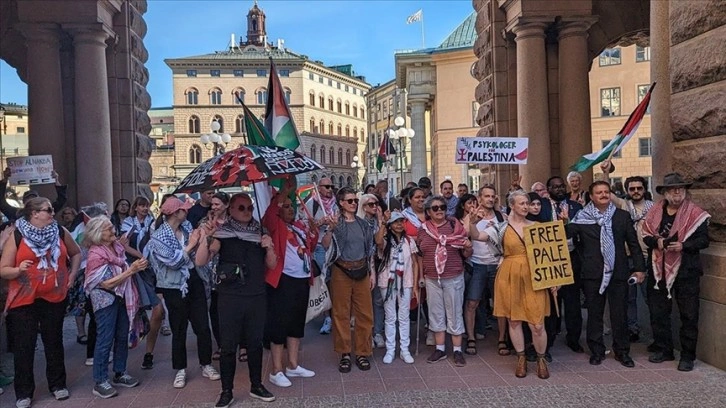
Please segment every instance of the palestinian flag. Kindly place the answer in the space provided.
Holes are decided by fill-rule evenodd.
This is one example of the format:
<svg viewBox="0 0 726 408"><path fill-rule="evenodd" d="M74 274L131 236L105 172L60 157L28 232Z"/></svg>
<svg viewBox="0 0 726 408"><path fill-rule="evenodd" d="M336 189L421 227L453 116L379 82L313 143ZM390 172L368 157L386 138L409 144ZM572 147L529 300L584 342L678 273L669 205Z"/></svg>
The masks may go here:
<svg viewBox="0 0 726 408"><path fill-rule="evenodd" d="M391 142L388 135L388 130L384 134L383 139L380 146L376 162L376 168L380 173L383 165L389 158L389 156L396 154L396 151Z"/></svg>
<svg viewBox="0 0 726 408"><path fill-rule="evenodd" d="M283 147L293 150L297 149L300 145L299 135L294 123L292 114L285 98L285 93L278 76L276 68L270 57L270 73L268 85L268 94L265 115L265 126L268 132L277 145Z"/></svg>
<svg viewBox="0 0 726 408"><path fill-rule="evenodd" d="M314 192L315 193L316 188L314 184L309 184L307 185L299 186L296 191L297 195L303 200L306 202L311 198L315 198Z"/></svg>
<svg viewBox="0 0 726 408"><path fill-rule="evenodd" d="M657 83L653 83L645 95L642 100L631 114L623 127L608 145L599 151L582 156L577 163L573 164L570 169L575 171L582 172L604 161L620 151L636 132L647 110L651 98L651 94L656 84Z"/></svg>
<svg viewBox="0 0 726 408"><path fill-rule="evenodd" d="M254 115L244 103L241 103L244 111L244 122L247 135L247 140L249 145L264 146L274 147L276 145L274 141L258 118ZM253 184L256 201L255 205L258 211L257 215L260 221L270 203L272 196L269 185L267 181L262 181Z"/></svg>

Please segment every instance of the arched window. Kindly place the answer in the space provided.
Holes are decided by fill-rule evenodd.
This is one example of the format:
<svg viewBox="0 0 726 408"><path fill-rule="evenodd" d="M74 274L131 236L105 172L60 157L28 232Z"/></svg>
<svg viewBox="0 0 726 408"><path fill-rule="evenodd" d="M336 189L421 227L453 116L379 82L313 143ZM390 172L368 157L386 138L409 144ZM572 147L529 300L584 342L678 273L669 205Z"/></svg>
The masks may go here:
<svg viewBox="0 0 726 408"><path fill-rule="evenodd" d="M324 94L321 93L318 98L319 100L319 104L318 104L321 109L324 109L325 107L325 99Z"/></svg>
<svg viewBox="0 0 726 408"><path fill-rule="evenodd" d="M351 163L351 151L352 150L348 149L346 151L346 165L350 165Z"/></svg>
<svg viewBox="0 0 726 408"><path fill-rule="evenodd" d="M342 187L344 186L344 178L341 174L341 176L339 176L339 186Z"/></svg>
<svg viewBox="0 0 726 408"><path fill-rule="evenodd" d="M240 134L245 132L244 120L244 116L241 114L236 117L235 122L235 133L236 133Z"/></svg>
<svg viewBox="0 0 726 408"><path fill-rule="evenodd" d="M333 107L333 99L331 96L328 100L328 110L332 111L334 110Z"/></svg>
<svg viewBox="0 0 726 408"><path fill-rule="evenodd" d="M233 91L232 95L233 99L233 103L236 105L241 105L242 102L245 102L245 90L241 88L238 88Z"/></svg>
<svg viewBox="0 0 726 408"><path fill-rule="evenodd" d="M337 101L337 111L338 113L342 113L342 102L339 98Z"/></svg>
<svg viewBox="0 0 726 408"><path fill-rule="evenodd" d="M215 121L219 123L220 127L218 131L219 134L224 133L224 122L223 118L219 115L215 115L213 119L213 121Z"/></svg>
<svg viewBox="0 0 726 408"><path fill-rule="evenodd" d="M314 91L310 91L309 96L309 103L313 108L315 105L315 96Z"/></svg>
<svg viewBox="0 0 726 408"><path fill-rule="evenodd" d="M344 149L340 148L338 150L338 163L339 165L343 165L343 150Z"/></svg>
<svg viewBox="0 0 726 408"><path fill-rule="evenodd" d="M353 130L353 135L354 139L358 140L358 131L357 127L354 127Z"/></svg>
<svg viewBox="0 0 726 408"><path fill-rule="evenodd" d="M350 126L348 125L346 125L345 131L345 135L346 137L350 137Z"/></svg>
<svg viewBox="0 0 726 408"><path fill-rule="evenodd" d="M361 117L361 119L365 119L365 110L362 106L360 109Z"/></svg>
<svg viewBox="0 0 726 408"><path fill-rule="evenodd" d="M319 125L318 131L321 135L322 134L325 132L325 124L323 119L321 119Z"/></svg>
<svg viewBox="0 0 726 408"><path fill-rule="evenodd" d="M192 115L189 119L188 123L189 125L189 133L200 133L200 120L198 116L194 115Z"/></svg>
<svg viewBox="0 0 726 408"><path fill-rule="evenodd" d="M353 186L352 181L352 179L349 175L347 178L347 186L351 187Z"/></svg>
<svg viewBox="0 0 726 408"><path fill-rule="evenodd" d="M328 127L328 133L329 135L333 135L334 133L334 126L332 121L330 121Z"/></svg>
<svg viewBox="0 0 726 408"><path fill-rule="evenodd" d="M331 146L329 149L329 163L331 164L335 164L334 155L334 148Z"/></svg>
<svg viewBox="0 0 726 408"><path fill-rule="evenodd" d="M314 160L316 160L316 152L317 154L316 146L314 143L311 147L310 152L310 158Z"/></svg>
<svg viewBox="0 0 726 408"><path fill-rule="evenodd" d="M222 93L222 91L217 88L214 88L209 91L210 99L210 104L213 105L221 105Z"/></svg>
<svg viewBox="0 0 726 408"><path fill-rule="evenodd" d="M309 129L311 133L315 133L315 119L313 118L311 118L309 123L310 129Z"/></svg>
<svg viewBox="0 0 726 408"><path fill-rule="evenodd" d="M325 158L326 150L324 144L320 149L320 162L321 164L325 164Z"/></svg>
<svg viewBox="0 0 726 408"><path fill-rule="evenodd" d="M284 96L286 101L288 105L290 104L291 96L291 90L288 88L284 88Z"/></svg>
<svg viewBox="0 0 726 408"><path fill-rule="evenodd" d="M319 178L315 175L313 175L311 176L311 180L313 183L317 183L318 179Z"/></svg>
<svg viewBox="0 0 726 408"><path fill-rule="evenodd" d="M358 109L357 105L354 104L353 107L353 115L351 116L357 117L358 115Z"/></svg>
<svg viewBox="0 0 726 408"><path fill-rule="evenodd" d="M187 105L197 105L198 103L198 90L194 88L190 88L185 92L186 96L186 101Z"/></svg>
<svg viewBox="0 0 726 408"><path fill-rule="evenodd" d="M202 154L202 150L200 146L196 144L194 144L190 147L189 152L189 163L193 164L197 164L201 163Z"/></svg>
<svg viewBox="0 0 726 408"><path fill-rule="evenodd" d="M342 136L342 124L340 123L338 123L337 128L337 134L338 136Z"/></svg>
<svg viewBox="0 0 726 408"><path fill-rule="evenodd" d="M346 115L350 115L350 105L348 101L346 101L345 104L345 113Z"/></svg>
<svg viewBox="0 0 726 408"><path fill-rule="evenodd" d="M259 105L265 105L267 102L267 91L265 88L261 88L256 91L256 103Z"/></svg>

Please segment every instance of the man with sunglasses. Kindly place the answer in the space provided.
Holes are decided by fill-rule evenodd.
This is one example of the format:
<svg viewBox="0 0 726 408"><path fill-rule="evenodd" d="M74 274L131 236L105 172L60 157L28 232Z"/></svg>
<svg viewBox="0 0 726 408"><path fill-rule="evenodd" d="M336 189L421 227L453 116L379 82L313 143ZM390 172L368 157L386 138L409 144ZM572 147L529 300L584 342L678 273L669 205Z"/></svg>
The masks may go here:
<svg viewBox="0 0 726 408"><path fill-rule="evenodd" d="M647 181L644 177L638 176L627 177L624 184L627 195L625 199L617 197L613 192L611 199L615 206L629 212L635 228L640 246L644 257L647 259L647 255L648 249L643 240L643 221L653 206L654 202L646 198L648 187ZM627 317L628 323L630 342L636 342L640 339L639 335L640 329L638 321L637 302L637 296L639 287L643 297L647 296L645 285L639 284L629 286ZM603 181L609 181L609 174L613 168L609 159L599 164L603 174ZM629 261L632 267L632 257Z"/></svg>

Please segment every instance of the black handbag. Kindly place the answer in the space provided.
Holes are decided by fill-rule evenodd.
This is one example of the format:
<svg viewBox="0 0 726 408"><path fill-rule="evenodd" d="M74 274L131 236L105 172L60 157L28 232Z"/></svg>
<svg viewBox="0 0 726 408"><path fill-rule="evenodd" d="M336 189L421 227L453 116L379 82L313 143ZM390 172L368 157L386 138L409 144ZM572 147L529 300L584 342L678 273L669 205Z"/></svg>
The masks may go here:
<svg viewBox="0 0 726 408"><path fill-rule="evenodd" d="M335 264L349 277L354 280L358 281L362 280L368 276L369 270L369 266L367 260L361 267L353 269L348 269L336 262Z"/></svg>
<svg viewBox="0 0 726 408"><path fill-rule="evenodd" d="M228 283L238 281L243 285L247 284L245 278L247 273L245 265L240 265L233 263L219 262L216 266L214 270L215 275L217 284Z"/></svg>

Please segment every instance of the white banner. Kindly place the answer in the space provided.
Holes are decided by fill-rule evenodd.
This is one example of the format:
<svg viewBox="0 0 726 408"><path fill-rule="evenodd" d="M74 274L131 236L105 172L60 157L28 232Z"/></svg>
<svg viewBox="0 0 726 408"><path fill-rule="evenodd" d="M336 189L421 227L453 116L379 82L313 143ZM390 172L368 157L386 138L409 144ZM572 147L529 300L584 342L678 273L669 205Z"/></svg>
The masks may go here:
<svg viewBox="0 0 726 408"><path fill-rule="evenodd" d="M17 157L6 158L6 161L11 173L9 180L10 184L15 185L26 185L49 184L55 183L55 179L52 175L54 169L52 155L35 155L37 156Z"/></svg>
<svg viewBox="0 0 726 408"><path fill-rule="evenodd" d="M458 164L526 164L528 153L528 138L520 137L459 137L456 144L455 161Z"/></svg>

